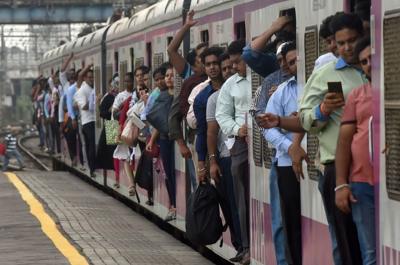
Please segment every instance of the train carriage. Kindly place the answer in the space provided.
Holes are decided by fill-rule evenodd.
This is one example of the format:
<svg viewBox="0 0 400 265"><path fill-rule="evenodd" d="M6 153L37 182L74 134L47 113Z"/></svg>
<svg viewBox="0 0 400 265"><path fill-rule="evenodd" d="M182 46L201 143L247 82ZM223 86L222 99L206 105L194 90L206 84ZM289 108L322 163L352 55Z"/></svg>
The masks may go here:
<svg viewBox="0 0 400 265"><path fill-rule="evenodd" d="M371 17L371 31L373 50L373 59L374 116L371 125L371 156L373 160L376 186L377 223L377 245L379 256L379 264L391 265L400 264L400 235L396 228L400 196L398 163L399 157L399 94L398 62L400 51L397 44L400 40L400 5L397 0L372 0ZM119 72L121 78L120 87L124 88L123 75L141 64L149 65L153 70L168 59L166 48L181 25L183 0L164 0L137 13L130 18L124 18L109 26L46 53L39 69L44 76L49 76L60 68L63 61L70 52L74 52L74 66L76 70L88 63L94 63L96 95L107 90L107 82L115 72ZM337 1L315 0L235 0L198 0L191 3L191 8L196 11L195 19L199 21L190 31L190 49L202 42L207 42L212 46L226 46L234 39L246 38L247 43L259 35L276 19L282 10L295 8L297 21L298 81L302 88L313 70L315 58L327 51L318 33L321 22L326 17L338 11L351 11L354 7L354 1L346 0ZM251 252L252 264L276 264L271 232L271 215L269 203L269 173L271 165L271 149L248 116L248 124L251 129L249 145L251 230ZM321 197L318 188L318 174L315 165L303 163L305 179L301 181L301 198L303 253L303 264L333 264L332 251L327 223ZM178 219L170 223L184 232L185 226L186 199L191 190L185 167L185 162L175 147L175 167L177 174L177 204ZM156 172L154 179L154 207L145 206L163 219L168 209L168 197L162 176ZM216 244L208 247L222 257L227 258L234 256L234 250L229 241L229 232L225 232L224 237L225 245L221 248ZM316 153L317 139L312 136L307 136L302 145L313 159ZM97 182L111 187L114 182L114 171L107 171L104 177L108 179L97 178ZM121 169L121 186L120 193L128 197L128 185L127 178ZM253 93L261 83L261 78L249 69ZM142 201L147 200L147 193L139 188L139 195ZM102 123L97 115L96 138ZM177 87L182 83L177 76ZM136 159L141 154L137 151Z"/></svg>

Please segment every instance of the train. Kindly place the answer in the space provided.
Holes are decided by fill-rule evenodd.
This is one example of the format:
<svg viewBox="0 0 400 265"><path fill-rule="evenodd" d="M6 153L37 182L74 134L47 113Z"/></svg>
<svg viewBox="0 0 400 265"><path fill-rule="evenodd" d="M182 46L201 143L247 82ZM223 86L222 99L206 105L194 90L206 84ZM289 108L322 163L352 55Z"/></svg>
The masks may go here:
<svg viewBox="0 0 400 265"><path fill-rule="evenodd" d="M374 167L376 203L377 259L380 265L393 265L400 264L400 230L396 229L400 214L400 70L400 0L371 0L372 79L374 108L370 129L370 154ZM49 76L60 68L63 61L73 52L73 66L78 69L89 63L93 63L96 94L103 93L107 90L107 82L116 71L122 76L140 65L144 64L154 69L168 59L167 48L175 33L182 26L182 13L188 1L180 0L162 0L157 3L135 14L129 18L123 18L108 26L49 51L45 55L38 69L42 75ZM298 58L298 83L303 86L316 58L326 51L318 32L319 26L324 18L339 11L351 12L354 8L355 0L192 0L189 7L196 12L195 19L200 22L191 28L189 45L192 49L201 42L208 42L210 46L226 46L235 39L245 38L249 42L264 31L279 15L282 10L296 8L296 31ZM252 264L275 265L276 261L271 233L271 215L269 203L269 172L271 164L268 144L256 131L250 121L249 163L250 167L250 204L251 258ZM332 265L333 261L327 220L318 188L317 175L314 166L303 163L305 179L301 181L301 200L303 255L303 264L312 265ZM170 223L178 229L185 231L186 200L190 190L185 173L185 162L177 150L175 160L177 195L177 220ZM168 210L168 199L163 179L155 173L154 178L154 206L143 206L163 218ZM217 244L206 247L227 260L236 253L229 240L229 231L224 233L225 244L221 247ZM311 136L307 136L302 145L312 157L316 151L316 140ZM99 177L95 179L101 186L105 183L111 187L114 182L114 171L107 171L104 175L107 181ZM260 84L261 79L257 74L248 69L251 76L253 93ZM128 185L127 176L122 175L120 193L128 198ZM96 139L100 134L102 122L97 113L96 122ZM145 201L147 193L139 188L139 196ZM178 77L175 85L180 86ZM121 90L125 84L121 81ZM179 49L183 52L184 46Z"/></svg>

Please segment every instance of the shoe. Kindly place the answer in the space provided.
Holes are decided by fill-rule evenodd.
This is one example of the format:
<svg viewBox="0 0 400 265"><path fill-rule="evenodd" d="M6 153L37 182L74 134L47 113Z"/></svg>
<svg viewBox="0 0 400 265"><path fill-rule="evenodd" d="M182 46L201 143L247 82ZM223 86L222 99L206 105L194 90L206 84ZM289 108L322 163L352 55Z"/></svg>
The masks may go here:
<svg viewBox="0 0 400 265"><path fill-rule="evenodd" d="M136 194L136 190L135 186L130 186L128 192L129 192L129 196L135 196Z"/></svg>
<svg viewBox="0 0 400 265"><path fill-rule="evenodd" d="M150 206L153 206L154 204L153 200L151 199L150 199L146 201L146 204Z"/></svg>
<svg viewBox="0 0 400 265"><path fill-rule="evenodd" d="M246 252L245 253L240 263L242 265L250 265L251 260L250 255L250 253L248 249L244 251Z"/></svg>
<svg viewBox="0 0 400 265"><path fill-rule="evenodd" d="M174 209L175 210L170 209L167 215L164 220L166 222L168 222L176 219L176 210Z"/></svg>
<svg viewBox="0 0 400 265"><path fill-rule="evenodd" d="M91 178L95 179L96 178L96 174L95 173L91 173L90 176Z"/></svg>
<svg viewBox="0 0 400 265"><path fill-rule="evenodd" d="M119 183L115 183L113 186L114 188L119 189L120 187Z"/></svg>
<svg viewBox="0 0 400 265"><path fill-rule="evenodd" d="M237 252L236 256L230 259L229 260L229 261L234 262L240 262L243 258L243 256L247 253L245 252L247 251L241 250Z"/></svg>

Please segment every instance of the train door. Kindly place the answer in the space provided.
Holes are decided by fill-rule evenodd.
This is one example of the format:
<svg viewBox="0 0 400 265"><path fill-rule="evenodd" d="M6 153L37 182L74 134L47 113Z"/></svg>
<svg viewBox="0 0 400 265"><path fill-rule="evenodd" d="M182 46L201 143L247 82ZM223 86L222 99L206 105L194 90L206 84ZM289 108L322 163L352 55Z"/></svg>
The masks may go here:
<svg viewBox="0 0 400 265"><path fill-rule="evenodd" d="M375 224L379 225L378 250L379 264L386 265L395 265L400 264L400 231L397 226L400 219L400 136L400 81L399 77L400 45L400 3L396 0L374 0L372 4L372 24L371 22L373 51L372 62L372 80L374 92L374 111L372 136L373 148L373 159L376 190L380 192L376 212L380 214Z"/></svg>

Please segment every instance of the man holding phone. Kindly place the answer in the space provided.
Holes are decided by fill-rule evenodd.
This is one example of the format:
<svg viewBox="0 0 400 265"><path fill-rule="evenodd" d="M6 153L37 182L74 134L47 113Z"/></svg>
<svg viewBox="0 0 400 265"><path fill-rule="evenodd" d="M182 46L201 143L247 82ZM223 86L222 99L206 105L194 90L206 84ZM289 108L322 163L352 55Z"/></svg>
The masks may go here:
<svg viewBox="0 0 400 265"><path fill-rule="evenodd" d="M361 264L361 259L356 229L351 216L338 210L335 205L335 194L334 190L336 186L335 160L336 146L344 103L349 92L367 82L365 76L356 68L353 54L355 44L363 35L364 31L362 22L357 15L340 13L335 16L330 23L330 27L335 37L339 56L337 60L327 64L312 74L305 86L302 100L300 104L299 117L281 117L275 114L267 113L260 122L261 126L265 128L278 127L291 131L300 132L306 131L318 135L321 158L321 162L325 167L324 176L325 180L321 193L324 204L329 225L336 235L341 261L335 265L344 264ZM328 82L341 82L343 93L328 92Z"/></svg>

